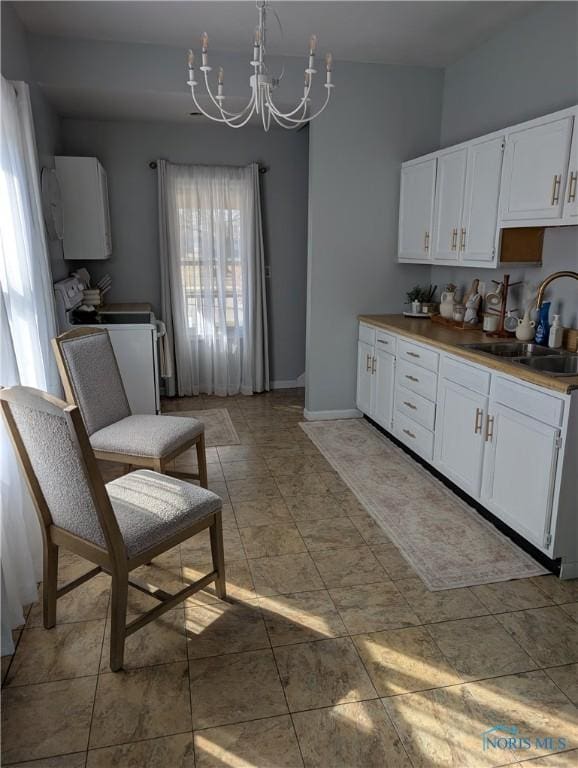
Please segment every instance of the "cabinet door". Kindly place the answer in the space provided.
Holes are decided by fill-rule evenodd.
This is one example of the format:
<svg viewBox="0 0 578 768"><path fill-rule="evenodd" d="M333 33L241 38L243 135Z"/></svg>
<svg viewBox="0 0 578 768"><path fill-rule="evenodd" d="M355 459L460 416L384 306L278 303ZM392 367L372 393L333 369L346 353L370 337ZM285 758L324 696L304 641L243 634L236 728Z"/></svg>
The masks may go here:
<svg viewBox="0 0 578 768"><path fill-rule="evenodd" d="M531 542L542 549L548 549L560 430L545 424L502 405L490 403L491 416L484 424L485 445L482 501L492 512Z"/></svg>
<svg viewBox="0 0 578 768"><path fill-rule="evenodd" d="M471 496L479 497L482 475L484 440L482 431L487 408L488 398L453 382L443 379L440 383L438 398L438 407L436 427L434 463L437 468Z"/></svg>
<svg viewBox="0 0 578 768"><path fill-rule="evenodd" d="M392 420L395 365L395 356L376 349L375 358L375 368L373 394L373 399L372 418L383 427L391 431Z"/></svg>
<svg viewBox="0 0 578 768"><path fill-rule="evenodd" d="M564 218L570 224L578 224L578 113L574 119L570 158L567 176L563 214Z"/></svg>
<svg viewBox="0 0 578 768"><path fill-rule="evenodd" d="M400 260L409 260L428 261L429 258L436 176L436 158L421 162L402 166L401 176L398 255Z"/></svg>
<svg viewBox="0 0 578 768"><path fill-rule="evenodd" d="M359 410L364 414L371 415L372 405L372 387L373 377L372 373L373 363L373 347L363 341L358 341L357 391L356 403Z"/></svg>
<svg viewBox="0 0 578 768"><path fill-rule="evenodd" d="M497 227L501 173L504 147L504 137L499 137L473 143L468 147L464 203L459 241L462 263L477 262L485 263L494 261L496 255Z"/></svg>
<svg viewBox="0 0 578 768"><path fill-rule="evenodd" d="M459 236L463 202L464 186L466 172L467 148L457 150L439 154L436 188L432 261L457 262L459 257Z"/></svg>
<svg viewBox="0 0 578 768"><path fill-rule="evenodd" d="M502 181L502 211L501 218L504 222L561 218L566 182L573 118L570 116L540 125L516 131L508 135L506 143Z"/></svg>

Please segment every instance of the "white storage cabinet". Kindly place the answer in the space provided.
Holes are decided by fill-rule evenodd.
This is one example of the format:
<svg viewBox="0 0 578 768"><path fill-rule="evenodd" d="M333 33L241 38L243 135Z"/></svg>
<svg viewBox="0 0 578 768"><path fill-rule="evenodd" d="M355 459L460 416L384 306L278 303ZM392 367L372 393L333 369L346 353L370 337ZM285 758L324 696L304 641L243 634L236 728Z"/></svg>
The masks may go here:
<svg viewBox="0 0 578 768"><path fill-rule="evenodd" d="M61 193L63 221L63 242L64 258L68 260L99 260L109 258L112 252L112 246L107 181L106 172L96 157L75 157L57 156L55 160L56 170Z"/></svg>

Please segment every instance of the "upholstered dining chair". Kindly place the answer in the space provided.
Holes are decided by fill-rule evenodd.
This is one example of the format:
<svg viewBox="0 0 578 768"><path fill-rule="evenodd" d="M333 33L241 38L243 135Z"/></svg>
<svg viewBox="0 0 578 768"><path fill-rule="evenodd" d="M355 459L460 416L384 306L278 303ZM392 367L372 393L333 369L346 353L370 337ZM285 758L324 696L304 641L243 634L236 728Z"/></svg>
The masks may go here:
<svg viewBox="0 0 578 768"><path fill-rule="evenodd" d="M207 470L203 422L187 417L132 414L107 329L80 328L68 331L53 339L52 343L67 401L79 406L92 446L98 459L153 469L161 473L167 472L169 463L195 444L197 454L198 474L170 472L180 475L199 479L201 487L207 488Z"/></svg>
<svg viewBox="0 0 578 768"><path fill-rule="evenodd" d="M57 599L103 571L112 577L111 602L110 667L115 672L123 667L125 638L214 581L217 595L223 599L226 595L221 508L221 499L212 492L181 480L147 470L136 471L104 484L78 407L31 388L17 386L0 390L0 406L36 508L43 535L43 622L46 629L55 627ZM174 594L130 578L130 572L206 528L210 530L212 570L200 579ZM59 547L63 547L93 563L96 567L60 588L57 581ZM130 585L158 600L159 604L126 625L128 589Z"/></svg>

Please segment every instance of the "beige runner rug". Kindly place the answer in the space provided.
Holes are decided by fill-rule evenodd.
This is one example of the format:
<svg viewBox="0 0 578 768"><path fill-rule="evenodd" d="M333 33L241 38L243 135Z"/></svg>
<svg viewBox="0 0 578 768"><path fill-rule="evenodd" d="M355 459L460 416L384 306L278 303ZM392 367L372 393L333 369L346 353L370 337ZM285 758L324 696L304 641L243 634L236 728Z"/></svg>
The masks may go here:
<svg viewBox="0 0 578 768"><path fill-rule="evenodd" d="M301 423L301 427L354 493L369 513L397 546L431 591L530 577L549 572L526 553L363 419Z"/></svg>

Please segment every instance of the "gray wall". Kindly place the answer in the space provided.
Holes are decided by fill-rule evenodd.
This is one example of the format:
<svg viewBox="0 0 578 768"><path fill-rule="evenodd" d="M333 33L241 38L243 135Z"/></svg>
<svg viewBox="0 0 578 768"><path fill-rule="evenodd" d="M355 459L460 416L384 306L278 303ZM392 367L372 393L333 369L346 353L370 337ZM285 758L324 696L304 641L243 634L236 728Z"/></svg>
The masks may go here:
<svg viewBox="0 0 578 768"><path fill-rule="evenodd" d="M578 103L578 3L551 2L542 4L525 16L512 22L486 43L446 69L444 83L441 139L443 147ZM450 281L463 288L476 276L487 282L509 272L513 279L526 282L526 292L533 290L545 276L560 269L578 269L578 226L546 229L543 254L543 266L513 269L481 270L433 267L431 281L440 285ZM553 301L552 311L561 313L564 325L578 327L578 292L574 281L562 280L553 284L546 296ZM512 309L520 303L521 294L517 291L512 298Z"/></svg>
<svg viewBox="0 0 578 768"><path fill-rule="evenodd" d="M396 264L400 165L402 161L438 148L441 113L442 71L434 69L373 65L340 64L335 73L336 88L334 102L310 127L309 228L306 408L310 411L353 409L355 399L357 314L400 312L405 293L415 282L429 280L429 267Z"/></svg>
<svg viewBox="0 0 578 768"><path fill-rule="evenodd" d="M294 380L305 371L305 308L307 253L307 193L308 131L288 132L273 130L266 135L260 128L248 127L237 132L223 126L111 121L87 121L66 119L62 121L63 150L65 154L93 155L98 157L107 171L109 182L113 252L111 260L83 264L96 276L109 272L113 279L113 287L109 295L110 300L149 301L159 310L160 302L156 173L148 167L149 162L161 156L177 163L227 164L242 165L256 160L270 169L262 178L266 261L271 268L268 290L270 333L271 377L273 381Z"/></svg>
<svg viewBox="0 0 578 768"><path fill-rule="evenodd" d="M29 53L30 48L28 36L10 3L1 3L1 71L4 78L12 80L23 80L29 84L39 164L40 170L43 166L54 168L54 155L59 152L60 132L60 120L33 79ZM62 247L60 241L52 242L48 241L48 245L52 272L54 281L60 279L68 274L68 269L62 257Z"/></svg>
<svg viewBox="0 0 578 768"><path fill-rule="evenodd" d="M442 147L465 140L575 104L578 98L578 4L574 2L545 2L526 15L511 22L485 43L445 70L441 137Z"/></svg>

